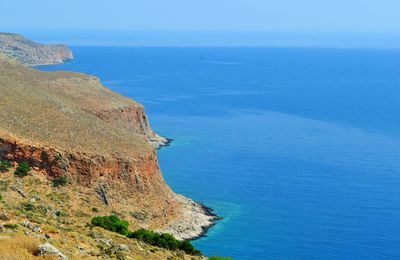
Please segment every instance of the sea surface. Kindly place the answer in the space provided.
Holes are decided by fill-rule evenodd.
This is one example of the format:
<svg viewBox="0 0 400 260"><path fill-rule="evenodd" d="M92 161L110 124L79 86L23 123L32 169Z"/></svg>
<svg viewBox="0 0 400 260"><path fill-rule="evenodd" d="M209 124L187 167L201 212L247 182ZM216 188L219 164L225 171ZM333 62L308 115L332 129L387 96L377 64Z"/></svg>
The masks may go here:
<svg viewBox="0 0 400 260"><path fill-rule="evenodd" d="M75 60L62 65L39 68L46 71L67 70L97 75L107 87L144 104L152 126L158 133L174 140L170 146L159 151L160 165L165 178L174 191L210 206L223 218L206 236L193 243L206 255L230 256L237 260L246 259L400 259L400 50L386 50L266 48L184 48L74 47Z"/></svg>

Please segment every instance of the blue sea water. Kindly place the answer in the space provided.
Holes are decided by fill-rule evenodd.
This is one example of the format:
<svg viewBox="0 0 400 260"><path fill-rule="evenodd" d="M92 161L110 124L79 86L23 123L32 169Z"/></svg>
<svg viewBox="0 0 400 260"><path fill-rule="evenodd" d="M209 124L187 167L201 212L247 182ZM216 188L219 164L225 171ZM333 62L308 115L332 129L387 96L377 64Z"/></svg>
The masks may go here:
<svg viewBox="0 0 400 260"><path fill-rule="evenodd" d="M400 50L368 50L272 48L153 48L75 47L75 60L59 66L41 67L42 71L71 70L98 76L107 87L144 104L152 126L157 132L174 140L170 147L159 150L160 163L165 179L176 192L202 202L211 207L224 219L211 229L208 236L193 242L205 255L231 256L237 259L400 259Z"/></svg>

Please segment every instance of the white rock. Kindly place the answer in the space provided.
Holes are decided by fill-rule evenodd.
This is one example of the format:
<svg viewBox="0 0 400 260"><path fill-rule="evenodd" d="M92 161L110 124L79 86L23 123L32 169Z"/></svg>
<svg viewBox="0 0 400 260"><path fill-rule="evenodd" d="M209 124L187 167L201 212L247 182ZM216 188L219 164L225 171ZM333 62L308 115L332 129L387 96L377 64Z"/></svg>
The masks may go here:
<svg viewBox="0 0 400 260"><path fill-rule="evenodd" d="M59 259L64 260L68 260L68 258L59 250L50 244L49 243L45 243L45 244L40 245L37 250L39 256L55 256Z"/></svg>
<svg viewBox="0 0 400 260"><path fill-rule="evenodd" d="M43 232L42 231L40 227L35 226L32 228L32 232L39 233Z"/></svg>
<svg viewBox="0 0 400 260"><path fill-rule="evenodd" d="M122 245L119 245L120 249L123 251L130 251L129 246L124 244L120 244Z"/></svg>

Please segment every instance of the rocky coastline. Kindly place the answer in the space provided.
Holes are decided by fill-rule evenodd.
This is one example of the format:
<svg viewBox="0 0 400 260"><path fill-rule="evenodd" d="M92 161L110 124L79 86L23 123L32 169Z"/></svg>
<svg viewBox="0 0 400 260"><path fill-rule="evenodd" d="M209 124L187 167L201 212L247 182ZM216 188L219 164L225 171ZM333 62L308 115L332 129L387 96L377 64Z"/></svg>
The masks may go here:
<svg viewBox="0 0 400 260"><path fill-rule="evenodd" d="M216 222L222 219L222 218L213 213L213 209L206 206L201 203L192 200L187 198L180 195L176 195L177 199L183 207L183 217L180 219L169 224L169 227L163 229L158 231L165 233L169 233L178 239L183 240L195 240L205 236L209 229L216 224Z"/></svg>
<svg viewBox="0 0 400 260"><path fill-rule="evenodd" d="M207 237L207 234L210 229L215 225L218 223L216 222L223 220L223 217L218 216L214 211L214 209L210 207L209 207L204 204L200 202L196 202L202 207L204 214L213 218L211 223L207 226L203 226L202 229L203 232L198 235L198 236L191 238L187 239L190 240L192 240L191 241L199 239L203 237Z"/></svg>

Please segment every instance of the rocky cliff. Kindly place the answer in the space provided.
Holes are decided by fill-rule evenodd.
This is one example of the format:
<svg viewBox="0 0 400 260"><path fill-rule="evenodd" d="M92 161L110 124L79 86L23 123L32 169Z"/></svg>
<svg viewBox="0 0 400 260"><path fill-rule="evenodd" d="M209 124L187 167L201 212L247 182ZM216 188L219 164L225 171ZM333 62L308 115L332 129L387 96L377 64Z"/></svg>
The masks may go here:
<svg viewBox="0 0 400 260"><path fill-rule="evenodd" d="M30 66L58 64L62 63L67 60L73 59L73 55L71 50L67 46L63 45L45 45L33 42L21 36L16 34L4 33L0 33L0 52L3 53L9 57L17 60L22 63Z"/></svg>
<svg viewBox="0 0 400 260"><path fill-rule="evenodd" d="M6 159L13 162L27 162L34 168L38 178L44 178L50 181L61 176L68 177L71 198L75 197L73 205L79 205L79 211L89 211L94 204L105 214L115 212L132 223L134 227L146 227L173 233L177 238L186 239L196 237L214 221L215 217L208 214L202 206L175 193L166 185L159 168L155 147L167 141L151 131L143 106L131 100L112 92L100 84L98 78L76 73L61 72L49 73L36 71L0 54L0 160ZM76 194L85 194L84 202L80 201Z"/></svg>

